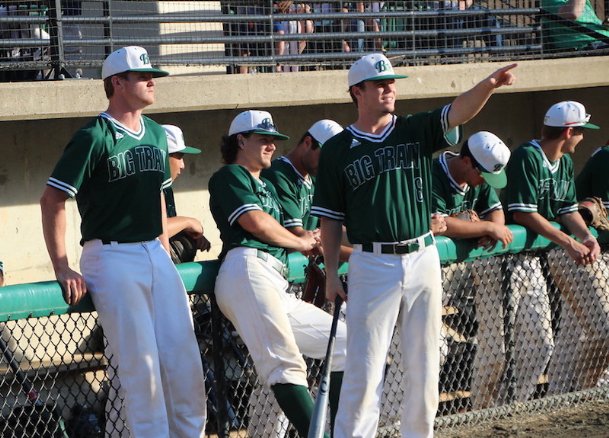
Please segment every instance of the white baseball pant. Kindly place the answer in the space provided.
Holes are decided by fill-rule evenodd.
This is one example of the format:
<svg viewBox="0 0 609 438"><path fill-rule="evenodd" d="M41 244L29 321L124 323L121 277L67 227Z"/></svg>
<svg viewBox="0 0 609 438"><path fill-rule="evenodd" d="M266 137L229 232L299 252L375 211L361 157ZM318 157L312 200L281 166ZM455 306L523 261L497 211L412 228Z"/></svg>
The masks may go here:
<svg viewBox="0 0 609 438"><path fill-rule="evenodd" d="M389 255L364 252L356 244L349 263L349 288L347 322L347 358L334 434L335 438L370 438L375 436L379 420L380 400L383 389L383 377L387 355L396 323L399 318L402 354L402 366L405 374L404 393L401 418L401 436L432 438L434 419L437 411L439 399L440 335L442 304L441 272L438 251L434 245L408 255Z"/></svg>
<svg viewBox="0 0 609 438"><path fill-rule="evenodd" d="M206 409L204 379L199 349L194 333L192 317L184 287L177 271L169 256L158 240L124 244L103 244L98 239L85 243L81 259L81 269L118 368L117 372L125 395L126 418L133 438L191 438L204 436Z"/></svg>

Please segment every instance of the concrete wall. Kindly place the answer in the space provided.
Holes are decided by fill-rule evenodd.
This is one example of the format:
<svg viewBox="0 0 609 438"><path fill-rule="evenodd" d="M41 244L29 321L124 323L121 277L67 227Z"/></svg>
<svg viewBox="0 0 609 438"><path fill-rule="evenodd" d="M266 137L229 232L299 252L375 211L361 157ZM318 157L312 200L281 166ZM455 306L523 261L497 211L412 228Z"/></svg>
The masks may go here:
<svg viewBox="0 0 609 438"><path fill-rule="evenodd" d="M182 127L188 144L202 148L204 153L196 157L187 157L187 167L174 186L179 213L200 218L213 245L211 253L202 255L200 259L215 258L220 250L217 228L208 212L207 180L220 165L219 140L236 114L244 108L270 109L279 128L291 136L292 140L278 144L278 154L286 151L313 122L321 118L332 118L345 125L354 120L355 112L346 92L346 71L267 75L251 75L180 77L158 80L157 102L148 112L158 123L172 123ZM0 260L4 261L7 274L6 279L9 284L53 279L42 235L38 202L48 176L72 133L87 121L88 117L106 108L100 81L84 80L25 84L0 84L0 151ZM547 106L560 100L571 99L584 103L594 122L604 129L587 134L575 157L577 171L594 148L604 143L609 137L609 125L604 116L609 95L608 58L523 62L516 71L518 84L494 96L476 119L466 126L465 135L483 129L495 132L512 148L538 135ZM430 109L449 102L452 97L467 89L498 67L494 64L468 64L464 65L408 68L402 70L411 77L399 82L398 114ZM68 201L68 249L71 262L77 268L79 252L79 217L73 201Z"/></svg>

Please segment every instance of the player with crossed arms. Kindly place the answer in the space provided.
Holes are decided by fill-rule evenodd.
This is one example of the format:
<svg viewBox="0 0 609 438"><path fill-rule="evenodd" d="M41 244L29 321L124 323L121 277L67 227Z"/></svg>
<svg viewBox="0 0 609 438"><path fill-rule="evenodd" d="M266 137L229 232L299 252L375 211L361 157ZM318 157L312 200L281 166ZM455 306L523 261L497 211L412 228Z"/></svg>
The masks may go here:
<svg viewBox="0 0 609 438"><path fill-rule="evenodd" d="M395 73L388 59L383 54L369 54L352 64L348 74L349 91L358 111L358 120L326 143L322 151L312 213L321 216L321 235L327 269L326 296L332 301L337 294L346 299L337 271L343 221L354 249L349 261L348 340L348 357L334 433L337 438L374 437L377 429L385 359L399 314L402 356L406 383L401 421L401 435L411 437L431 437L439 399L440 334L442 305L441 274L439 256L430 230L431 214L431 164L433 152L458 143L460 135L459 126L472 118L479 112L496 88L511 84L514 80L511 70L515 64L500 69L447 105L433 111L409 116L395 116L396 79L405 77Z"/></svg>

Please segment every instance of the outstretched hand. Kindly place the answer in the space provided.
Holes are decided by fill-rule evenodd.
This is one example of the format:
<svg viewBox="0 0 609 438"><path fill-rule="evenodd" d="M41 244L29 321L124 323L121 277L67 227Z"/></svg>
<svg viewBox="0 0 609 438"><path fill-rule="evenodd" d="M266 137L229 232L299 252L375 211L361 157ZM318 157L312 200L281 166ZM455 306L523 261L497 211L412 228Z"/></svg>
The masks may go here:
<svg viewBox="0 0 609 438"><path fill-rule="evenodd" d="M516 77L511 70L513 70L519 64L515 63L501 68L497 70L488 77L489 81L494 88L498 88L504 86L508 86L512 85L515 81Z"/></svg>

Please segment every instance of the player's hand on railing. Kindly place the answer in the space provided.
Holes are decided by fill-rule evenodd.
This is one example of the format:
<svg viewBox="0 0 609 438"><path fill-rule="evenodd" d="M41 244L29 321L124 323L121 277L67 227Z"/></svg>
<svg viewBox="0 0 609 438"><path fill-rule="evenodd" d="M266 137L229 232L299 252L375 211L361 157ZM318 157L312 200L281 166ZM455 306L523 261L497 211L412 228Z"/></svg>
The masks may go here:
<svg viewBox="0 0 609 438"><path fill-rule="evenodd" d="M597 240L594 236L590 235L582 241L582 244L586 246L590 251L588 255L583 259L583 264L591 264L595 262L600 254L601 250Z"/></svg>
<svg viewBox="0 0 609 438"><path fill-rule="evenodd" d="M70 305L75 305L83 298L87 291L86 285L84 279L81 274L68 267L66 267L56 272L56 277L62 287L63 297L65 302Z"/></svg>
<svg viewBox="0 0 609 438"><path fill-rule="evenodd" d="M506 226L493 223L488 223L490 224L489 237L494 240L502 243L504 249L511 243L513 239L513 235L510 229Z"/></svg>
<svg viewBox="0 0 609 438"><path fill-rule="evenodd" d="M334 302L337 296L339 296L344 300L342 301L347 301L347 295L344 290L343 285L339 278L337 273L330 273L326 271L326 288L325 286L326 299L331 302Z"/></svg>
<svg viewBox="0 0 609 438"><path fill-rule="evenodd" d="M565 249L571 258L578 264L587 264L591 263L589 260L590 248L583 244L578 242L574 239L570 239L569 245L566 245Z"/></svg>

